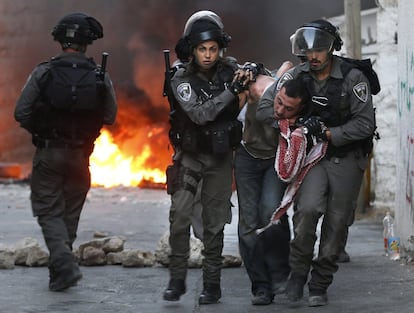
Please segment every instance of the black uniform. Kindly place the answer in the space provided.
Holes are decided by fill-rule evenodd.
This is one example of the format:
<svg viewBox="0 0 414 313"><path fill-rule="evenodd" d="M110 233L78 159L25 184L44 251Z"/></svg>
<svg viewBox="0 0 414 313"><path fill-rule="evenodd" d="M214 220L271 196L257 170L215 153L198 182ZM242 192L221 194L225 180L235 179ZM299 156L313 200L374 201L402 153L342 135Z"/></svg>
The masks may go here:
<svg viewBox="0 0 414 313"><path fill-rule="evenodd" d="M114 90L108 74L105 75L104 83L105 88L100 99L99 109L87 112L71 112L63 110L59 111L52 109L46 92L51 65L49 61L37 66L30 75L17 102L15 110L15 119L32 134L33 142L37 148L33 160L33 165L31 181L31 200L33 213L37 218L50 253L49 264L52 285L55 276L73 263L72 245L76 238L79 219L86 196L90 186L89 157L93 150L93 145L103 124L114 124L117 108ZM73 62L82 62L88 59L83 52L63 52L54 60L69 60Z"/></svg>

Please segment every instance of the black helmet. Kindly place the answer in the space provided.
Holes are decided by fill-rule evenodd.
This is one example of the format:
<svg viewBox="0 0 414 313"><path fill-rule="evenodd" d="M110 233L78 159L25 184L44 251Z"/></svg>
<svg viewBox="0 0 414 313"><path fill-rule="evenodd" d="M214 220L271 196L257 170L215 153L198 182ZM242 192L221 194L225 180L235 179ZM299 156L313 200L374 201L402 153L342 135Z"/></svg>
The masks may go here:
<svg viewBox="0 0 414 313"><path fill-rule="evenodd" d="M224 26L220 17L214 12L206 10L202 10L195 13L188 19L185 25L182 37L179 40L176 45L175 50L177 57L184 62L188 61L191 57L193 48L204 41L212 40L217 41L221 49L225 49L231 40L231 36L230 36L224 32Z"/></svg>
<svg viewBox="0 0 414 313"><path fill-rule="evenodd" d="M63 44L66 43L81 44L79 45L90 44L95 40L103 37L103 29L101 24L94 18L85 14L81 13L73 13L63 17L53 29L52 33L53 39Z"/></svg>
<svg viewBox="0 0 414 313"><path fill-rule="evenodd" d="M334 50L338 51L341 49L343 42L341 38L337 27L336 27L329 22L325 20L317 20L312 22L303 24L290 38L292 46L292 53L297 56L302 56L306 54L306 51L314 49L327 49L330 53Z"/></svg>
<svg viewBox="0 0 414 313"><path fill-rule="evenodd" d="M195 12L186 23L184 30L183 37L187 39L191 47L194 47L200 43L205 41L212 40L217 41L221 49L222 48L226 48L231 40L230 36L224 32L224 26L220 17L216 13L206 10Z"/></svg>

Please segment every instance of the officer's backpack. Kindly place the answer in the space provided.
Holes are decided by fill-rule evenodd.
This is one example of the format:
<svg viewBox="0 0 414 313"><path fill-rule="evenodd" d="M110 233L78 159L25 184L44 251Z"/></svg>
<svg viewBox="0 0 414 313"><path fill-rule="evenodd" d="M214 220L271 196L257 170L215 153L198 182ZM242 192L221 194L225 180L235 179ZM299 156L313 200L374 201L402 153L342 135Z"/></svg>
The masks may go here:
<svg viewBox="0 0 414 313"><path fill-rule="evenodd" d="M376 72L373 70L371 60L369 59L363 59L361 60L338 56L352 67L355 67L362 71L368 80L370 84L371 94L375 95L379 93L381 89L379 80Z"/></svg>
<svg viewBox="0 0 414 313"><path fill-rule="evenodd" d="M377 74L372 67L371 59L361 59L363 60L349 58L345 57L339 57L352 67L355 67L362 71L368 80L370 85L371 92L374 96L379 93L381 89L379 80ZM375 128L373 134L369 137L363 141L363 152L368 155L372 152L374 144L374 140L380 140L380 135L377 129L376 121L375 117ZM374 108L375 113L376 108Z"/></svg>
<svg viewBox="0 0 414 313"><path fill-rule="evenodd" d="M97 108L98 104L97 71L97 67L95 63L92 59L68 59L52 59L50 62L50 67L48 81L45 92L47 98L50 104L56 109L74 112L81 110L93 110Z"/></svg>
<svg viewBox="0 0 414 313"><path fill-rule="evenodd" d="M36 104L33 115L34 125L34 132L41 138L52 138L58 140L68 140L68 138L79 140L91 140L97 137L103 124L103 110L100 106L100 104L105 92L105 86L102 79L102 73L98 71L96 63L91 59L82 59L73 57L71 58L52 58L49 62L51 67L40 80L41 98Z"/></svg>

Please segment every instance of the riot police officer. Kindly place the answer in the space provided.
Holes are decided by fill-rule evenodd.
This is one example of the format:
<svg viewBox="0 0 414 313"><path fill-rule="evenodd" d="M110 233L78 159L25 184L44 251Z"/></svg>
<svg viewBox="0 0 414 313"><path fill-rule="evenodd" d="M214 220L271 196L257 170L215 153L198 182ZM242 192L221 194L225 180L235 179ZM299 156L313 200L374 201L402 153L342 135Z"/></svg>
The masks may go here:
<svg viewBox="0 0 414 313"><path fill-rule="evenodd" d="M86 57L87 46L95 40L103 37L103 28L95 18L82 13L72 13L63 17L53 29L52 36L61 46L63 52L46 62L42 63L35 67L28 79L17 102L15 110L15 118L21 126L31 133L36 150L33 160L31 180L31 201L33 213L41 228L49 253L49 272L50 276L49 287L50 291L61 291L75 285L82 275L72 252L72 245L75 240L80 216L85 199L90 186L89 157L93 150L93 145L103 124L114 124L117 108L114 89L108 73L101 72L97 75L98 68L91 58ZM73 86L67 88L58 82L65 79L74 80ZM57 75L64 73L68 75Z"/></svg>
<svg viewBox="0 0 414 313"><path fill-rule="evenodd" d="M241 82L233 82L234 73L238 66L234 59L226 58L222 56L231 39L223 30L223 23L218 15L210 11L199 11L192 15L186 23L183 35L179 42L178 49L183 49L182 56L191 53L187 61L175 73L171 81L174 105L171 124L170 139L175 148L174 164L167 169L168 191L171 195L170 222L170 234L169 241L171 248L169 269L170 277L168 286L164 293L163 298L168 301L177 301L186 291L187 264L189 253L190 228L194 197L197 191L198 184L202 179L201 194L203 233L203 290L199 298L199 304L217 303L221 296L220 280L221 276L224 227L231 219L232 167L233 149L240 143L242 124L236 119L239 112L239 94L245 88Z"/></svg>
<svg viewBox="0 0 414 313"><path fill-rule="evenodd" d="M338 270L337 262L338 254L342 248L349 218L354 210L364 171L368 163L366 147L370 145L369 140L375 129L375 118L369 82L364 74L358 69L349 65L333 53L341 49L342 42L337 28L326 20L317 20L300 26L291 38L292 53L306 61L286 73L279 82L268 89L261 100L262 104L273 105L274 96L286 80L298 77L306 84L312 97L313 111L314 116L305 121L305 125L311 133L328 142L327 152L324 158L311 169L305 177L296 196L293 216L294 238L291 242L289 262L291 273L287 287L287 296L292 301L297 301L303 297L303 290L310 272L308 305L313 306L326 305L328 301L327 290L333 280L333 275ZM314 257L313 252L316 239L316 229L319 218L323 215L318 255ZM321 119L326 127L322 127Z"/></svg>

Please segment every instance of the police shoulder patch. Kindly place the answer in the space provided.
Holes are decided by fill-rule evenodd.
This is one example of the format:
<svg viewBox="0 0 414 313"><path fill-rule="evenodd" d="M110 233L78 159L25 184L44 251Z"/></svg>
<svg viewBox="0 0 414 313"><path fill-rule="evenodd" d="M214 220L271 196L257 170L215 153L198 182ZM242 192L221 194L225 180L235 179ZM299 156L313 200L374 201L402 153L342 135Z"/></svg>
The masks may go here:
<svg viewBox="0 0 414 313"><path fill-rule="evenodd" d="M366 82L361 82L359 83L353 87L353 91L356 97L363 102L366 102L368 98L368 86Z"/></svg>
<svg viewBox="0 0 414 313"><path fill-rule="evenodd" d="M191 87L190 83L186 83L181 83L177 88L177 93L182 100L187 102L188 101L190 100L191 94Z"/></svg>
<svg viewBox="0 0 414 313"><path fill-rule="evenodd" d="M279 90L283 87L281 86L288 80L292 80L293 78L292 74L288 72L287 72L283 74L278 81L276 88L276 90L280 91Z"/></svg>

